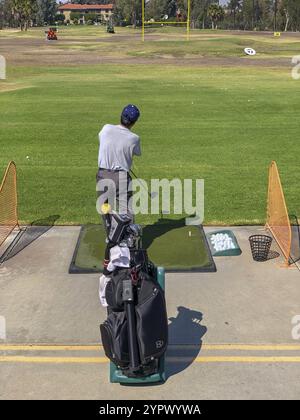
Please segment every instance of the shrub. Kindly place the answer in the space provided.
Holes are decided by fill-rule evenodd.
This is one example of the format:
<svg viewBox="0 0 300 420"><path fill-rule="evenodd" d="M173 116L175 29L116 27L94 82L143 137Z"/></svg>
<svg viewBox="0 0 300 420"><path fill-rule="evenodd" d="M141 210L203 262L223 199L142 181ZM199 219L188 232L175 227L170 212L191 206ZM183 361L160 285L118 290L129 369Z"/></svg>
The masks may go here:
<svg viewBox="0 0 300 420"><path fill-rule="evenodd" d="M75 20L76 20L78 24L78 22L82 15L81 13L77 12L71 12L70 16L71 22L72 20L75 24Z"/></svg>
<svg viewBox="0 0 300 420"><path fill-rule="evenodd" d="M95 13L92 12L84 14L85 20L88 24L91 24L87 22L91 21L92 23L92 25L95 21L99 20L98 17L99 16Z"/></svg>

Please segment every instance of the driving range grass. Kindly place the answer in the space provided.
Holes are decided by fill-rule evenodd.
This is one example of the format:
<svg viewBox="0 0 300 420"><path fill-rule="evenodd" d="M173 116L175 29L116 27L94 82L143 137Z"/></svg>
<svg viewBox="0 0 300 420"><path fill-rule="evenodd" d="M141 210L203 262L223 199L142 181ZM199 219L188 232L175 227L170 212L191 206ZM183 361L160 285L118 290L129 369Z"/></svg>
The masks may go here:
<svg viewBox="0 0 300 420"><path fill-rule="evenodd" d="M189 43L186 39L186 29L175 27L153 28L146 28L145 37L146 42L142 42L141 34L139 29L117 27L114 35L108 34L103 26L73 26L58 27L58 42L53 44L47 42L44 47L51 45L54 49L76 51L80 50L89 52L94 51L100 52L104 55L113 57L118 56L140 56L146 58L153 58L167 55L180 58L185 57L244 57L243 51L246 46L254 48L257 52L256 58L289 58L300 53L300 38L293 34L285 33L279 38L273 37L271 33L255 33L241 31L237 32L218 30L191 30ZM0 41L14 38L21 39L42 40L45 36L45 28L33 28L26 32L15 30L0 30ZM107 42L115 39L119 41L115 43Z"/></svg>
<svg viewBox="0 0 300 420"><path fill-rule="evenodd" d="M179 28L147 28L145 38L146 42L142 42L139 32L129 28L116 28L116 35L121 42L115 43L113 47L107 40L112 38L110 35L98 29L90 29L80 28L76 33L72 27L61 30L59 33L60 42L55 45L55 48L66 50L100 51L107 56L136 56L146 58L154 58L164 56L169 56L178 58L187 57L195 58L200 57L245 57L244 52L245 45L254 48L257 52L256 58L263 58L274 57L279 58L290 57L299 53L300 49L300 39L285 34L280 38L274 38L270 34L264 35L256 34L252 35L248 33L236 35L227 31L191 31L190 40L186 43L186 38L185 29ZM73 42L63 42L70 41L73 36L77 40ZM33 31L35 38L38 35L37 30ZM129 43L128 36L133 36Z"/></svg>
<svg viewBox="0 0 300 420"><path fill-rule="evenodd" d="M139 176L148 180L152 178L200 178L205 180L205 224L256 224L265 222L268 165L273 160L277 160L290 213L300 214L299 187L300 183L299 162L300 103L299 98L300 81L291 79L291 68L239 67L234 68L151 65L105 65L62 67L15 66L9 68L9 79L0 82L0 139L1 145L0 168L3 172L9 160L14 160L18 166L20 220L27 223L52 215L60 215L59 224L80 224L99 221L95 206L95 176L97 168L98 140L97 134L104 123L118 123L120 110L126 103L137 103L143 115L134 130L141 136L143 156L136 159L135 169ZM138 222L149 223L157 220L158 216L138 216Z"/></svg>

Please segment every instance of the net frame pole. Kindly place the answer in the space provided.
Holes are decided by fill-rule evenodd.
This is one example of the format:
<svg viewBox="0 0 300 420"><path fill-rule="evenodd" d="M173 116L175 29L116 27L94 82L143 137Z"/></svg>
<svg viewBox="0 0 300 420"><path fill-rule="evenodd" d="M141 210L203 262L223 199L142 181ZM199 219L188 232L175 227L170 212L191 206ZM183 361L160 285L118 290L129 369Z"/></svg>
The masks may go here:
<svg viewBox="0 0 300 420"><path fill-rule="evenodd" d="M276 162L272 161L269 167L268 187L267 210L267 219L266 223L265 228L271 232L275 240L283 254L285 258L284 266L288 268L290 265L291 250L292 242L292 231L287 207L283 190L281 180ZM287 246L283 246L282 242L279 237L276 231L272 225L271 214L272 209L271 208L272 187L273 183L274 172L277 179L279 191L281 196L282 206L283 206L287 223L286 223L288 234L288 239Z"/></svg>
<svg viewBox="0 0 300 420"><path fill-rule="evenodd" d="M14 175L15 193L15 221L14 225L11 225L11 227L8 233L0 241L0 246L1 246L13 231L13 230L17 228L20 230L20 228L18 216L18 206L17 185L17 173L16 166L15 162L11 161L10 161L5 171L2 181L0 185L0 195L4 187L7 177L12 166L13 166L14 170Z"/></svg>

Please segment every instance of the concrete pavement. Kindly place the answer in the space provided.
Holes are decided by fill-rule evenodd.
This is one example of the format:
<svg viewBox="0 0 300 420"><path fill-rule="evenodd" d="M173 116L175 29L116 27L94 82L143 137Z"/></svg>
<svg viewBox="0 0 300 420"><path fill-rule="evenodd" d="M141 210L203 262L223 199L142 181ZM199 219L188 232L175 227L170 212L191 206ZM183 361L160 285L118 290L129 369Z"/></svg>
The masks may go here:
<svg viewBox="0 0 300 420"><path fill-rule="evenodd" d="M99 324L106 318L105 310L100 307L98 300L98 274L68 275L68 269L79 232L80 227L54 227L45 233L23 250L0 267L0 315L6 319L6 340L0 340L0 398L99 399L181 399L300 398L299 374L300 370L300 341L292 338L292 318L300 313L299 269L280 269L280 258L257 264L252 260L248 240L250 234L261 232L261 228L252 227L232 228L243 252L241 256L215 258L218 273L196 273L166 274L166 293L169 319L170 344L167 356L167 382L162 386L138 387L127 387L108 383L108 364L99 345ZM40 343L43 347L31 347ZM208 227L206 231L216 230ZM22 347L11 347L16 344Z"/></svg>

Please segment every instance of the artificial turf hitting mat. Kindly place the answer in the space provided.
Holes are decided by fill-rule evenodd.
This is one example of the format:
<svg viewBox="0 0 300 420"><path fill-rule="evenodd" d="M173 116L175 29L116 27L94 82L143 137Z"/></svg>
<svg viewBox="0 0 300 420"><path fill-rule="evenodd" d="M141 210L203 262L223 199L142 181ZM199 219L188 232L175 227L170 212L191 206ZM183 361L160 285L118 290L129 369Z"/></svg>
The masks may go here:
<svg viewBox="0 0 300 420"><path fill-rule="evenodd" d="M181 223L172 222L168 223L160 223L143 227L143 248L147 249L149 257L156 265L164 267L167 272L185 272L189 271L198 272L215 272L216 268L208 246L202 226L186 226ZM101 272L105 248L105 233L102 225L87 225L82 227L69 270L70 274L90 273Z"/></svg>

